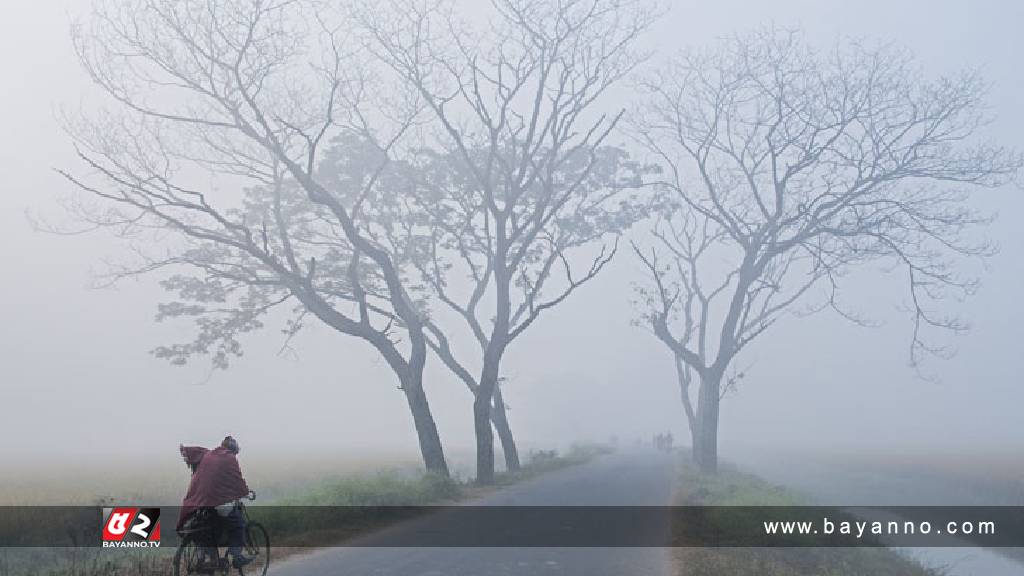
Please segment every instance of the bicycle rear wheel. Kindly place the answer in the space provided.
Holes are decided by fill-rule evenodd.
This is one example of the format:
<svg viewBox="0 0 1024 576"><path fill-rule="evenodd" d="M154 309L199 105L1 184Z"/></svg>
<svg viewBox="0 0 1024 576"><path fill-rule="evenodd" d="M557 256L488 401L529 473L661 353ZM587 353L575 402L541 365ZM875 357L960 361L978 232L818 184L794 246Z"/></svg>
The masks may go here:
<svg viewBox="0 0 1024 576"><path fill-rule="evenodd" d="M202 546L191 536L184 537L175 554L174 561L174 576L187 576L201 574L213 574L214 570L209 565L208 553L206 547Z"/></svg>
<svg viewBox="0 0 1024 576"><path fill-rule="evenodd" d="M241 571L244 575L259 576L265 576L268 570L270 561L270 547L269 536L264 527L260 523L247 523L246 529L245 548L245 555L253 559L251 563L245 566Z"/></svg>

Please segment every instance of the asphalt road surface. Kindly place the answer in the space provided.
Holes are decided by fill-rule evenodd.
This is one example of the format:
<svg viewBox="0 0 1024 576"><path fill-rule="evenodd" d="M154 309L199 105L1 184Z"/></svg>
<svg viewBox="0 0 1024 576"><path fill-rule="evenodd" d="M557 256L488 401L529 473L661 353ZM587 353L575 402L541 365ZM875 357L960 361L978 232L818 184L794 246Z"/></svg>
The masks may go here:
<svg viewBox="0 0 1024 576"><path fill-rule="evenodd" d="M601 576L664 576L670 574L669 550L662 548L472 548L358 547L359 541L350 546L324 549L293 557L271 565L269 576ZM670 504L676 464L671 456L653 451L638 451L607 455L588 463L559 470L500 490L466 504L480 506L658 506ZM437 521L428 516L391 527L386 530L423 530L425 523ZM655 526L636 526L637 530L661 532L667 536L668 522ZM369 534L363 541L377 537Z"/></svg>

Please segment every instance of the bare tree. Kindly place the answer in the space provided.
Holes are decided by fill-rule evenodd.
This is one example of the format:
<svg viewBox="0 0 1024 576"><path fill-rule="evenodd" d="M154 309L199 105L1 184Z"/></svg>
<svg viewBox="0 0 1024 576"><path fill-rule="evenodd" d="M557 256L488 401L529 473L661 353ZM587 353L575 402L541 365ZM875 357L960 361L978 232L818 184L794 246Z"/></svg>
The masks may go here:
<svg viewBox="0 0 1024 576"><path fill-rule="evenodd" d="M479 31L455 18L446 2L395 1L384 5L365 6L358 12L370 50L422 100L435 122L426 135L437 154L421 207L428 211L433 232L421 273L438 300L465 324L480 347L477 373L440 338L433 340L435 349L447 366L475 388L474 421L477 440L477 480L485 484L493 479L494 459L490 420L504 354L511 343L545 311L566 300L578 288L599 274L615 253L614 237L640 215L621 190L637 185L637 167L607 142L622 114L604 115L598 107L608 90L643 59L633 45L655 15L635 0L493 0L493 20ZM593 245L602 245L580 266L569 253ZM454 287L467 277L472 287L460 295ZM509 466L518 465L516 453L505 452Z"/></svg>
<svg viewBox="0 0 1024 576"><path fill-rule="evenodd" d="M442 309L456 314L430 316L428 342L441 360L475 395L481 382L468 367L474 354L458 354L443 327L446 319L465 324L478 347L481 360L495 335L486 324L487 314L495 314L487 299L495 281L493 266L497 242L486 200L458 151L441 155L424 150L409 175L413 180L402 189L412 190L414 218L404 218L396 246L416 246L416 253L409 258ZM547 219L534 238L525 241L522 257L516 258L508 287L510 312L509 333L499 336L508 344L524 332L543 311L567 299L573 291L595 277L613 257L618 233L644 214L643 205L626 191L639 187L642 167L630 161L623 150L610 146L565 159L548 178L563 183L583 179L564 193L575 197L553 200L566 203L551 214L539 214L533 203L553 201L540 184L524 193L533 197L521 200L512 213L515 220ZM518 451L505 413L500 377L493 391L491 418L501 443L507 470L519 469ZM582 267L573 261L575 251L585 251L589 245L600 245Z"/></svg>
<svg viewBox="0 0 1024 576"><path fill-rule="evenodd" d="M913 320L910 356L915 366L924 353L943 353L925 334L927 328L962 330L967 325L936 310L935 302L953 294L969 294L976 283L956 273L957 257L984 257L992 247L972 239L971 230L987 221L964 202L969 188L1000 186L1020 170L1021 158L1016 152L980 140L979 132L986 121L981 102L986 87L975 72L927 81L906 52L890 47L873 48L851 43L820 53L808 47L798 32L767 29L724 41L711 51L686 53L646 85L646 101L635 129L638 140L660 159L668 177L660 184L667 197L648 247L634 246L651 280L640 292L643 319L681 364L680 381L691 371L700 379L695 418L694 458L704 470L716 470L719 406L728 372L738 354L799 302L806 301L808 312L830 307L854 322L864 320L841 307L839 291L842 274L868 261L889 261L906 275Z"/></svg>
<svg viewBox="0 0 1024 576"><path fill-rule="evenodd" d="M374 208L373 220L377 225L367 232L376 240L387 246L396 260L411 268L416 274L409 283L411 290L423 285L423 271L434 266L443 266L434 240L437 227L435 219L441 206L432 204L437 199L435 179L427 173L434 170L446 171L448 167L430 159L435 158L432 151L420 149L404 158L392 159L376 177L377 187L388 193L381 197L366 198L366 202ZM322 178L333 189L351 189L351 182L363 182L368 166L375 166L379 150L369 142L361 142L356 138L330 146L320 167ZM477 387L476 380L455 358L449 338L440 328L437 320L429 316L429 306L425 299L420 304L427 333L427 343L445 363L471 394L476 395ZM519 468L518 452L499 387L495 392L491 417L494 428L501 440L509 471ZM431 186L431 192L424 191L427 186ZM401 320L389 315L396 323Z"/></svg>
<svg viewBox="0 0 1024 576"><path fill-rule="evenodd" d="M157 354L180 364L193 354L212 354L218 367L242 351L237 336L260 327L270 309L292 306L287 332L294 333L308 316L371 345L395 373L411 413L426 469L447 476L447 465L422 382L427 350L423 312L403 270L402 259L374 239L394 214L395 195L383 191L380 179L399 138L413 125L420 110L417 101L393 98L343 42L349 32L330 23L332 15L311 2L270 0L114 0L98 3L87 25L75 27L74 41L84 68L115 105L113 113L74 122L70 129L86 171L61 171L75 185L101 202L78 204L80 217L136 240L143 264L115 272L115 277L172 269L164 285L179 298L161 307L160 316L195 316L200 331L194 342L157 349ZM318 170L329 142L334 155L343 155L359 169L340 179ZM155 237L166 237L162 244L150 244Z"/></svg>

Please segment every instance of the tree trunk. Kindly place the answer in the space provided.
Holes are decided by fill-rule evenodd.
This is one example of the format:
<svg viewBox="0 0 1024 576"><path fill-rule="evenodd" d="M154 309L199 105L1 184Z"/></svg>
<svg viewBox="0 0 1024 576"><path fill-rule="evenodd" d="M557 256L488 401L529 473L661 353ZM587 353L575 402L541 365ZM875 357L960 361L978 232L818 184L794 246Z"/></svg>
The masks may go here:
<svg viewBox="0 0 1024 576"><path fill-rule="evenodd" d="M476 440L476 463L477 473L476 480L478 484L492 484L494 480L494 469L493 436L490 415L491 401L483 395L478 394L474 401L473 409L474 415L474 424Z"/></svg>
<svg viewBox="0 0 1024 576"><path fill-rule="evenodd" d="M498 373L501 353L493 343L485 352L482 372L473 407L476 439L477 465L477 475L476 480L478 484L492 484L494 480L494 459L493 436L491 421L493 397L498 383Z"/></svg>
<svg viewBox="0 0 1024 576"><path fill-rule="evenodd" d="M409 408L412 414L422 457L427 471L449 478L449 472L437 428L428 403L427 398L422 386L422 375L406 377L401 384L407 400Z"/></svg>
<svg viewBox="0 0 1024 576"><path fill-rule="evenodd" d="M503 401L500 383L494 392L493 403L491 417L493 423L501 444L507 471L514 472L520 469L520 461L518 451L515 442L507 417L506 407Z"/></svg>
<svg viewBox="0 0 1024 576"><path fill-rule="evenodd" d="M508 342L511 318L511 302L510 295L511 275L506 267L509 248L505 228L508 221L504 218L497 218L495 224L496 247L494 263L495 302L496 306L493 326L484 351L481 374L473 407L477 454L477 483L485 485L494 483L494 453L491 420L492 404L498 384L501 360Z"/></svg>
<svg viewBox="0 0 1024 576"><path fill-rule="evenodd" d="M692 373L684 365L682 360L676 358L674 359L677 375L677 379L680 390L680 395L687 421L688 428L691 435L691 445L693 454L695 454L698 441L699 431L697 426L696 415L690 398L689 391L692 380Z"/></svg>
<svg viewBox="0 0 1024 576"><path fill-rule="evenodd" d="M717 473L718 461L718 433L720 394L721 374L714 372L702 375L698 398L697 419L698 432L694 448L694 459L699 468L703 472L712 474Z"/></svg>

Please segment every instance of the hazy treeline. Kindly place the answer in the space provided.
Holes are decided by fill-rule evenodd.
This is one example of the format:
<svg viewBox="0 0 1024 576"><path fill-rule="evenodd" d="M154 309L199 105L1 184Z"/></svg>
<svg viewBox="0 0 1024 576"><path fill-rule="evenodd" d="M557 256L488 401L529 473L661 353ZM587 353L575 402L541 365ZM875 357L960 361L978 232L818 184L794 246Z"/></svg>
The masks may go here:
<svg viewBox="0 0 1024 576"><path fill-rule="evenodd" d="M974 279L959 277L957 260L992 253L971 231L987 221L965 202L970 188L1000 186L1018 174L1021 155L984 139L984 81L974 73L927 79L906 50L845 42L816 50L798 31L766 28L674 56L644 52L643 36L662 14L656 6L633 0L493 0L486 23L463 19L448 2L408 0L324 4L315 0L101 0L73 29L80 63L109 99L109 111L67 119L80 162L61 173L82 192L75 217L122 236L136 248L139 260L111 270L111 279L158 273L170 299L159 305L159 317L195 319L195 339L158 348L154 354L180 364L202 355L223 369L273 310L287 314L286 338L315 321L366 343L392 369L409 408L426 469L446 476L449 469L422 379L428 356L437 357L473 398L478 482L493 481L495 432L510 471L520 464L501 389L503 358L520 335L544 325L540 318L597 278L625 244L646 275L635 282L636 319L673 355L697 462L707 471L716 469L719 401L739 377L733 360L786 313L833 309L854 322L861 319L838 298L845 273L867 262L885 261L903 271L912 303L910 358L941 352L928 340L929 329L963 329L935 303L949 295L971 293ZM630 92L630 106L616 108L613 91Z"/></svg>

